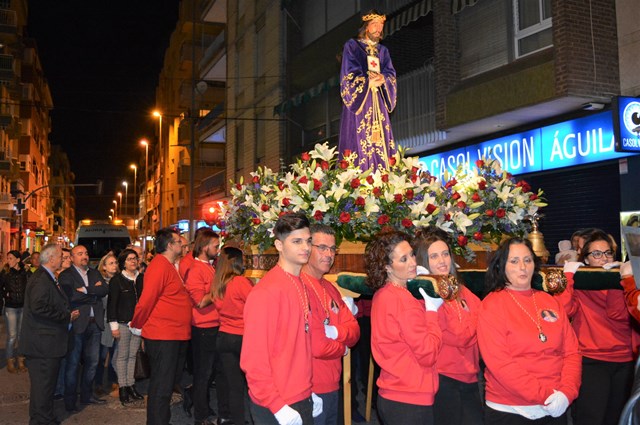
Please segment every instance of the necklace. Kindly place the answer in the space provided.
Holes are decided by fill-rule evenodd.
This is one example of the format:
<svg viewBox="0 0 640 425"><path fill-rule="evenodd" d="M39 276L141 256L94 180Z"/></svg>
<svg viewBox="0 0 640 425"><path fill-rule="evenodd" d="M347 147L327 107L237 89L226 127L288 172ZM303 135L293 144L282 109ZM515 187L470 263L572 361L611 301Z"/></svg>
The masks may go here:
<svg viewBox="0 0 640 425"><path fill-rule="evenodd" d="M309 285L320 301L323 310L325 315L325 320L324 318L323 324L327 325L330 323L329 316L329 308L327 305L327 299L326 301L327 295L326 290L322 284L320 283L323 292L323 296L321 298L320 296L315 287L315 286L309 277L307 275L308 287ZM303 277L306 274L301 273L300 278L304 281Z"/></svg>
<svg viewBox="0 0 640 425"><path fill-rule="evenodd" d="M304 321L305 325L304 326L305 332L308 333L309 331L309 322L308 318L310 309L309 308L309 300L307 292L304 283L303 284L299 275L298 277L302 286L302 291L295 279L293 279L292 275L287 272L280 266L279 266L287 277L288 277L295 287L299 297L303 311Z"/></svg>
<svg viewBox="0 0 640 425"><path fill-rule="evenodd" d="M538 338L541 342L546 343L547 339L546 335L543 333L541 325L540 320L537 313L538 311L537 304L535 298L535 293L532 289L531 292L535 310L536 318L535 320L531 315L518 301L515 297L510 291L511 290L506 289L507 292L511 297L515 303L519 306L521 310L525 312L528 317L533 321L537 328L539 332Z"/></svg>

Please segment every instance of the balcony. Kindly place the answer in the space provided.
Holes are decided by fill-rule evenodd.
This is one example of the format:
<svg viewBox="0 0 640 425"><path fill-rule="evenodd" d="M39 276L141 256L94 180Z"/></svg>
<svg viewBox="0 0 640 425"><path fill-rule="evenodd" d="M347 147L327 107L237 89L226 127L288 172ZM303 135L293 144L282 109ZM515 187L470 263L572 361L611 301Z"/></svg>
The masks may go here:
<svg viewBox="0 0 640 425"><path fill-rule="evenodd" d="M0 54L0 83L6 84L10 84L16 81L17 74L14 68L15 63L13 55Z"/></svg>
<svg viewBox="0 0 640 425"><path fill-rule="evenodd" d="M0 33L17 34L17 12L13 10L1 9L0 12Z"/></svg>

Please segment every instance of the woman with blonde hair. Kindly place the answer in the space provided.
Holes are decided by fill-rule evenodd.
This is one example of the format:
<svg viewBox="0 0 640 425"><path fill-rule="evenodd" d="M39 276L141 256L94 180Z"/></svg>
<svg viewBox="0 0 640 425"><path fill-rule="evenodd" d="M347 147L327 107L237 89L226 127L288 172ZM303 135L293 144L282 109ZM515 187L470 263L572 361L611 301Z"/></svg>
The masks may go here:
<svg viewBox="0 0 640 425"><path fill-rule="evenodd" d="M233 247L223 247L220 252L217 263L216 273L211 289L211 296L219 313L220 319L220 327L217 339L217 348L229 388L229 409L233 423L243 424L245 416L244 407L247 385L245 376L240 367L240 356L242 345L244 329L243 312L247 297L253 286L250 280L243 276L244 271L243 254L240 249Z"/></svg>
<svg viewBox="0 0 640 425"><path fill-rule="evenodd" d="M114 339L111 332L103 331L101 336L100 347L99 360L94 381L96 395L103 395L109 392L110 384L103 388L103 378L105 369L108 369L108 383L117 383L117 377L114 369L112 363L115 348ZM112 277L116 275L118 271L117 259L113 253L109 252L101 258L97 267L108 286ZM69 268L71 263L70 249L68 253L63 251L63 268ZM102 298L104 311L106 312L108 300L108 296ZM107 319L105 314L104 321L104 329L108 329ZM109 359L108 366L105 367L105 363L108 353ZM69 263L65 266L65 261Z"/></svg>

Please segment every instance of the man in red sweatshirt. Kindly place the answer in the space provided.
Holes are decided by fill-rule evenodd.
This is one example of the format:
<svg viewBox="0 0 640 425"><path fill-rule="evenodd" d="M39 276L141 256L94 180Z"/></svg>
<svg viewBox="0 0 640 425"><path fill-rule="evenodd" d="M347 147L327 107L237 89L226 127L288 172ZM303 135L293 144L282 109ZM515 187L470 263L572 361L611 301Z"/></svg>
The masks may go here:
<svg viewBox="0 0 640 425"><path fill-rule="evenodd" d="M151 369L151 375L149 384L147 410L147 425L168 425L171 417L170 408L170 401L177 369L185 363L187 342L191 337L191 324L192 304L188 293L174 265L181 252L181 241L178 232L170 228L163 228L157 232L155 245L157 254L150 263L144 277L143 290L137 305L130 327L135 335L141 330L145 348L149 358Z"/></svg>
<svg viewBox="0 0 640 425"><path fill-rule="evenodd" d="M341 359L360 337L360 329L354 315L358 311L352 299L348 300L350 307L344 302L335 286L323 277L332 267L337 250L335 242L335 232L330 226L315 223L311 228L312 246L308 263L303 266L301 276L309 294L311 310L311 329L313 364L312 390L323 400L323 412L314 419L314 425L337 425L338 421L339 383L342 370Z"/></svg>
<svg viewBox="0 0 640 425"><path fill-rule="evenodd" d="M319 415L322 410L321 399L314 394L312 400L312 363L309 294L300 277L301 268L308 261L311 245L311 238L308 219L302 213L289 213L280 217L276 223L273 232L276 239L274 244L279 254L278 264L265 275L249 294L244 309L245 332L242 347L240 365L246 375L251 401L250 411L256 424L313 425L313 416Z"/></svg>

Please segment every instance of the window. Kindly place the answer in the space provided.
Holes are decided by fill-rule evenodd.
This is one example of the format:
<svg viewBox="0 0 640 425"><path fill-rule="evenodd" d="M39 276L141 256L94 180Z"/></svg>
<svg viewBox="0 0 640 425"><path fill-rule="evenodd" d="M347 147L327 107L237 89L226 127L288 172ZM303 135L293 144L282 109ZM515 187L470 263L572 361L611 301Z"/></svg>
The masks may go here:
<svg viewBox="0 0 640 425"><path fill-rule="evenodd" d="M551 0L513 0L514 6L514 37L516 58L535 52L550 46L553 44L552 35L552 25Z"/></svg>
<svg viewBox="0 0 640 425"><path fill-rule="evenodd" d="M242 150L242 146L244 142L244 128L243 124L238 124L236 128L235 152L235 167L236 171L241 170L243 165Z"/></svg>

